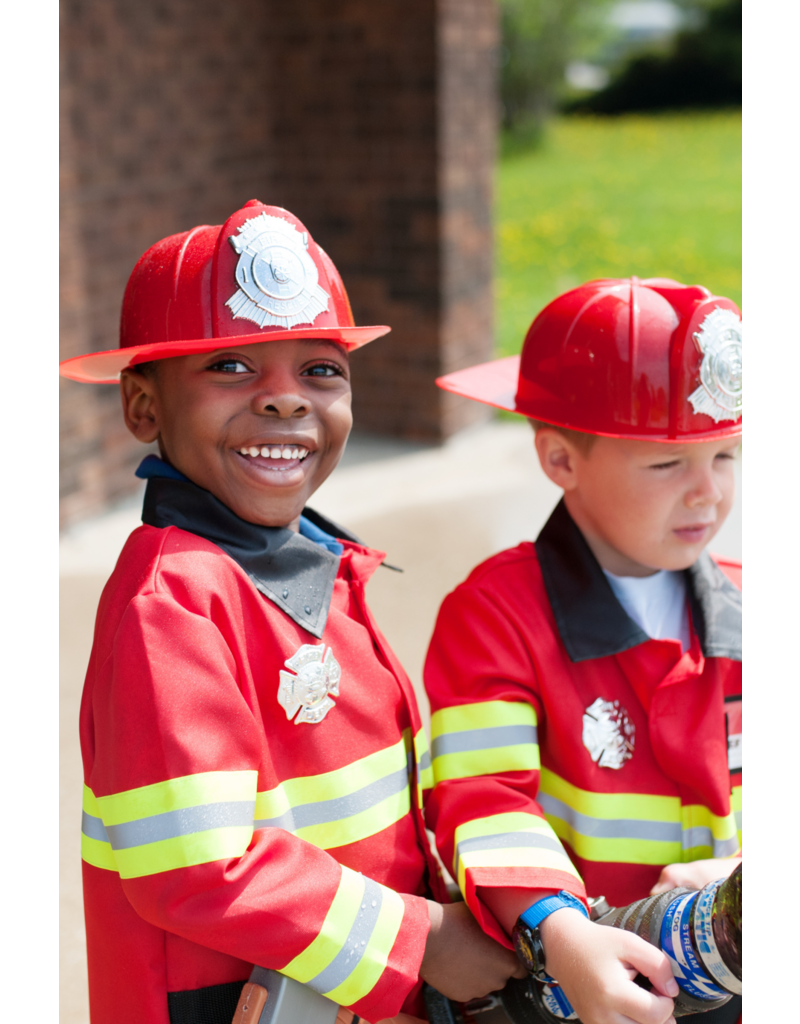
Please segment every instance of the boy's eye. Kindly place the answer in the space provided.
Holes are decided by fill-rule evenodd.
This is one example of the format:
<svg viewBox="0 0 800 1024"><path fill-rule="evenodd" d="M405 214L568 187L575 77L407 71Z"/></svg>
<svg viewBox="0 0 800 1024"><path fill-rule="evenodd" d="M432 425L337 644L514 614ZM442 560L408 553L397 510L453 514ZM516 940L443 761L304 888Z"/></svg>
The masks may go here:
<svg viewBox="0 0 800 1024"><path fill-rule="evenodd" d="M235 359L223 359L216 362L207 368L211 371L225 373L247 373L251 370L242 362Z"/></svg>
<svg viewBox="0 0 800 1024"><path fill-rule="evenodd" d="M301 375L315 377L324 378L337 376L341 376L342 372L341 368L334 364L330 363L320 363L307 368L303 370Z"/></svg>
<svg viewBox="0 0 800 1024"><path fill-rule="evenodd" d="M653 464L650 468L657 470L660 470L672 468L678 465L678 460L671 460L671 461L655 464Z"/></svg>

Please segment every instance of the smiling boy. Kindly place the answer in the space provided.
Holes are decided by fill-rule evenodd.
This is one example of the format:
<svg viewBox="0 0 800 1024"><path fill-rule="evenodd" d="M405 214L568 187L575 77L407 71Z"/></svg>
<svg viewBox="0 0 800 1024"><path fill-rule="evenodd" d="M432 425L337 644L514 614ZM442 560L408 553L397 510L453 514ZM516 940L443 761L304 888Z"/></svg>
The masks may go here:
<svg viewBox="0 0 800 1024"><path fill-rule="evenodd" d="M363 587L384 558L305 505L341 458L351 425L349 351L387 332L386 327L355 327L341 280L332 263L290 212L251 201L221 226L204 226L164 239L145 253L131 275L122 308L121 349L69 359L61 371L76 380L114 382L120 373L124 420L136 438L159 447L137 470L147 480L142 525L129 538L101 598L81 709L81 741L85 774L82 850L92 1024L229 1024L253 964L277 970L369 1021L421 1013L421 978L460 1000L483 994L522 972L512 953L483 934L465 908L434 902L441 888L421 819L421 797L431 778L427 747L411 685L368 611Z"/></svg>
<svg viewBox="0 0 800 1024"><path fill-rule="evenodd" d="M555 979L548 998L556 1016L567 1017L571 1006L584 1024L658 1024L673 1019L673 997L680 996L682 1012L702 1009L687 983L679 990L666 955L631 933L607 929L586 920L586 899L603 895L616 907L681 884L697 888L729 873L739 861L741 788L741 566L704 552L730 511L734 495L733 467L741 430L741 318L732 301L664 279L596 280L555 299L532 323L521 356L453 373L439 382L446 389L527 415L533 423L539 464L564 495L534 544L524 543L483 563L443 602L424 671L432 708L434 790L426 807L441 855L487 933L510 945L515 926L540 943L539 978ZM742 1010L737 998L701 1017L708 1024L736 1021ZM651 992L632 983L638 971L652 982Z"/></svg>

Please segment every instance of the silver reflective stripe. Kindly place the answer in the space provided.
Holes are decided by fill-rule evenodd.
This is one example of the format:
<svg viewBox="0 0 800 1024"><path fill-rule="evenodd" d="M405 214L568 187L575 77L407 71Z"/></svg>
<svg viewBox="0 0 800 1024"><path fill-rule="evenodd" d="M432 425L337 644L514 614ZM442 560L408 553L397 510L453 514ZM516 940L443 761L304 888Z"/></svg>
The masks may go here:
<svg viewBox="0 0 800 1024"><path fill-rule="evenodd" d="M424 771L430 768L432 763L431 760L431 756L429 751L425 750L419 760L418 765L420 772Z"/></svg>
<svg viewBox="0 0 800 1024"><path fill-rule="evenodd" d="M448 733L437 737L432 742L433 758L459 752L489 749L527 743L537 744L538 738L536 726L530 725L508 725Z"/></svg>
<svg viewBox="0 0 800 1024"><path fill-rule="evenodd" d="M467 852L475 851L526 847L553 850L562 854L566 855L564 849L555 837L537 833L527 832L511 832L495 835L469 838L459 842L456 849L454 868L454 877L458 877L459 868L462 855Z"/></svg>
<svg viewBox="0 0 800 1024"><path fill-rule="evenodd" d="M681 843L681 822L667 822L632 819L604 819L591 817L580 813L561 801L549 795L539 792L538 801L546 814L555 816L565 821L578 833L585 836L612 838L637 839L676 843Z"/></svg>
<svg viewBox="0 0 800 1024"><path fill-rule="evenodd" d="M371 879L364 878L365 887L359 912L345 942L339 952L323 971L307 983L309 987L321 994L330 992L345 981L357 966L364 954L377 922L381 908L383 896L381 886Z"/></svg>
<svg viewBox="0 0 800 1024"><path fill-rule="evenodd" d="M346 796L297 806L274 818L255 820L254 828L278 827L293 832L301 828L345 819L375 806L384 800L407 789L409 784L407 769L404 767L389 775L377 780Z"/></svg>
<svg viewBox="0 0 800 1024"><path fill-rule="evenodd" d="M691 849L697 847L711 847L714 857L725 857L737 852L739 848L738 836L722 840L715 839L710 828L705 826L697 826L683 831L682 842L683 849Z"/></svg>
<svg viewBox="0 0 800 1024"><path fill-rule="evenodd" d="M84 811L82 814L82 830L83 834L92 839L103 842L109 842L109 838L105 828L101 819L90 815Z"/></svg>
<svg viewBox="0 0 800 1024"><path fill-rule="evenodd" d="M737 829L738 831L742 831L742 811L736 811L734 815Z"/></svg>
<svg viewBox="0 0 800 1024"><path fill-rule="evenodd" d="M228 801L180 809L116 825L105 826L113 850L127 849L163 840L219 828L245 826L252 827L256 801Z"/></svg>

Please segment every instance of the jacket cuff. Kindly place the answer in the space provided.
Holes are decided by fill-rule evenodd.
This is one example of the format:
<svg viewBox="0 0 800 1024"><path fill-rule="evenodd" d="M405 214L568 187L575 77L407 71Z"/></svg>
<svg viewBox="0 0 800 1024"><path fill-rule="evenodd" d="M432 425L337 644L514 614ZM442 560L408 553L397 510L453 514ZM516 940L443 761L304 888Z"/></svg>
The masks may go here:
<svg viewBox="0 0 800 1024"><path fill-rule="evenodd" d="M573 875L550 869L510 868L478 868L467 871L465 879L466 890L463 895L469 907L484 932L507 948L513 949L513 944L489 908L478 898L477 891L478 887L493 888L519 888L564 890L575 896L588 908L585 888L581 881Z"/></svg>
<svg viewBox="0 0 800 1024"><path fill-rule="evenodd" d="M387 956L384 969L373 988L362 998L350 1006L355 1013L369 1021L380 1021L398 1014L407 998L419 981L419 970L424 955L430 924L427 909L427 899L402 893L400 897L404 906L402 921Z"/></svg>

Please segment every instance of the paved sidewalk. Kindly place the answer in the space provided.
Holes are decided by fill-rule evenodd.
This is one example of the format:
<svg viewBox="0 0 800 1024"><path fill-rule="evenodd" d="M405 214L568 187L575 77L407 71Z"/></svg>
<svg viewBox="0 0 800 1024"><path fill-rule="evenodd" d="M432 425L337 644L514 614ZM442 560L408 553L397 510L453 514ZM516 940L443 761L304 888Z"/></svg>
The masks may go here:
<svg viewBox="0 0 800 1024"><path fill-rule="evenodd" d="M378 622L414 682L427 720L427 702L421 690L421 674L426 649L440 601L477 563L497 551L536 536L560 494L539 469L527 423L496 422L460 434L445 445L437 448L354 435L340 467L314 496L312 506L355 531L369 545L387 552L388 561L403 568L402 574L379 568L369 585L369 602ZM88 1024L79 855L81 772L77 727L80 692L91 643L94 616L101 589L128 534L141 523L139 498L120 509L66 531L61 542L61 780L60 803L61 899L61 1024ZM738 495L734 511L711 547L718 553L741 558L741 501Z"/></svg>

